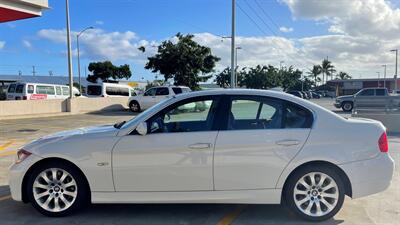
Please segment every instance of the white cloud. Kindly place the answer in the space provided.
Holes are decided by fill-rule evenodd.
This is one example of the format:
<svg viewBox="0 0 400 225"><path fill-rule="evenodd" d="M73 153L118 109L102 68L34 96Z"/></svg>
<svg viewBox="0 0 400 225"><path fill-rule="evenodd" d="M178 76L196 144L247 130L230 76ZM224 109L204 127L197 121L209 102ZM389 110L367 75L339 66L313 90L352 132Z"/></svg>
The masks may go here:
<svg viewBox="0 0 400 225"><path fill-rule="evenodd" d="M86 57L92 60L117 60L138 61L142 61L150 54L154 53L154 49L150 48L144 53L143 53L137 49L141 46L147 47L155 44L152 41L142 40L132 31L120 32L106 32L100 29L95 29L91 30L88 30L79 38L82 57ZM62 43L66 44L66 30L61 30L45 29L38 32L38 36L42 38L47 39L55 43ZM72 31L72 36L75 37L77 33L76 31ZM74 37L72 40L75 41Z"/></svg>
<svg viewBox="0 0 400 225"><path fill-rule="evenodd" d="M292 32L294 29L291 27L287 27L283 26L279 28L280 31L286 33Z"/></svg>
<svg viewBox="0 0 400 225"><path fill-rule="evenodd" d="M99 25L103 25L104 23L104 22L100 20L96 20L95 23L95 24Z"/></svg>
<svg viewBox="0 0 400 225"><path fill-rule="evenodd" d="M299 19L303 18L307 19L311 19L319 21L326 21L330 23L329 32L348 34L354 36L363 36L380 37L386 39L395 39L400 38L400 9L393 7L388 1L382 0L338 0L332 1L310 0L305 1L297 0L281 0L287 4L292 13L295 18Z"/></svg>
<svg viewBox="0 0 400 225"><path fill-rule="evenodd" d="M3 49L6 43L5 41L0 41L0 49Z"/></svg>
<svg viewBox="0 0 400 225"><path fill-rule="evenodd" d="M33 47L30 41L27 40L23 40L22 42L25 47L29 49L32 49Z"/></svg>

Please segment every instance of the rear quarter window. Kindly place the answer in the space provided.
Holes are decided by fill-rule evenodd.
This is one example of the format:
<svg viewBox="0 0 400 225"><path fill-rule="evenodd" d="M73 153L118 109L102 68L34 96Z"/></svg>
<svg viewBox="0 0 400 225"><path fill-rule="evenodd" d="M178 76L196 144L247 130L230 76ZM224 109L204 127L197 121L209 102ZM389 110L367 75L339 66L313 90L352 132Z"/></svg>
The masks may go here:
<svg viewBox="0 0 400 225"><path fill-rule="evenodd" d="M20 84L22 85L17 85L16 88L16 93L23 93L23 91L24 85Z"/></svg>
<svg viewBox="0 0 400 225"><path fill-rule="evenodd" d="M294 104L295 103L286 102L285 106L284 115L284 120L283 125L284 123L284 128L311 128L313 123L313 114L307 109L301 106Z"/></svg>
<svg viewBox="0 0 400 225"><path fill-rule="evenodd" d="M15 93L15 91L16 85L14 84L10 84L8 91L8 93Z"/></svg>

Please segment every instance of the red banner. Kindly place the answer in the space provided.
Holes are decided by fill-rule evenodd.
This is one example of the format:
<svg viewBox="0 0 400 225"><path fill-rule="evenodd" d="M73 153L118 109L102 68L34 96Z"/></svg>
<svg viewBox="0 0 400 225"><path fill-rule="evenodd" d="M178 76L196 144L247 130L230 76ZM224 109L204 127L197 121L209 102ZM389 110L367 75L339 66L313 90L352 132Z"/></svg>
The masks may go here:
<svg viewBox="0 0 400 225"><path fill-rule="evenodd" d="M30 96L30 100L34 100L47 99L47 94L33 94Z"/></svg>

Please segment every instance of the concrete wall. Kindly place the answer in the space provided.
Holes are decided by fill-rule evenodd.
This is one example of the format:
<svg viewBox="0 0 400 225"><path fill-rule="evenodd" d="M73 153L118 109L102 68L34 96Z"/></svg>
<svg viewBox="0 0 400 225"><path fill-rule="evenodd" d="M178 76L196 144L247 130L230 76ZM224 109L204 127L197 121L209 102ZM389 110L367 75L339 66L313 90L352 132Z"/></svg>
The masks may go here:
<svg viewBox="0 0 400 225"><path fill-rule="evenodd" d="M5 101L0 101L0 120L14 117L23 116L27 115L38 116L46 114L53 114L66 112L75 113L83 113L101 111L113 111L124 110L128 108L127 104L128 100L128 97L115 97L111 98L75 98L71 100L70 99L36 100Z"/></svg>
<svg viewBox="0 0 400 225"><path fill-rule="evenodd" d="M372 119L380 121L386 126L388 132L400 132L400 114L383 114L385 113L379 114L373 114L367 113L369 114L363 113L356 113L358 114L353 114L352 117L359 117Z"/></svg>
<svg viewBox="0 0 400 225"><path fill-rule="evenodd" d="M87 112L104 111L115 111L127 109L128 107L127 105L129 97L111 97L107 98L74 98L71 100L68 99L68 111L72 113L83 113Z"/></svg>
<svg viewBox="0 0 400 225"><path fill-rule="evenodd" d="M0 101L0 118L4 119L4 117L11 116L27 115L34 114L44 114L55 113L66 112L67 109L66 100L62 99L55 99L51 100L46 100L24 101L23 100L17 101Z"/></svg>

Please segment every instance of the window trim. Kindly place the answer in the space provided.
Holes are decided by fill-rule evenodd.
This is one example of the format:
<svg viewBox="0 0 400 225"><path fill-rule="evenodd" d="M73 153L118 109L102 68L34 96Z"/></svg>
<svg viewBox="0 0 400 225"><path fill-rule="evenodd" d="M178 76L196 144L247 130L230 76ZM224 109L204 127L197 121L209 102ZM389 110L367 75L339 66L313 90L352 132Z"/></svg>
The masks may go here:
<svg viewBox="0 0 400 225"><path fill-rule="evenodd" d="M223 115L221 116L223 117L219 117L219 120L224 123L220 125L220 130L223 131L236 131L257 130L273 130L296 129L312 129L315 123L315 115L314 111L306 107L285 99L268 96L254 95L225 95L223 99L222 104L224 108L218 110L219 116ZM283 104L282 105L283 112L281 120L281 128L275 129L238 129L232 130L228 129L229 117L230 116L225 113L221 112L226 112L230 110L232 101L230 100L234 97L241 97L259 99L265 99L265 100L269 99L275 101L279 101ZM286 108L288 104L291 104L295 106L303 109L309 112L310 114L311 119L310 124L311 125L306 128L285 128Z"/></svg>
<svg viewBox="0 0 400 225"><path fill-rule="evenodd" d="M219 127L220 117L220 109L222 101L222 96L214 95L207 95L203 96L199 96L183 99L169 105L160 110L156 113L143 121L147 123L149 129L150 124L149 126L148 122L159 116L166 113L179 105L183 105L192 102L206 100L212 100L213 102L208 115L207 119L208 121L208 117L214 115L211 122L211 128L210 130L198 131L187 132L183 132L161 133L163 134L167 134L186 133L207 132L215 131L219 131L220 125ZM139 135L136 130L137 129L133 129L128 135ZM149 135L153 135L150 133L146 134Z"/></svg>

